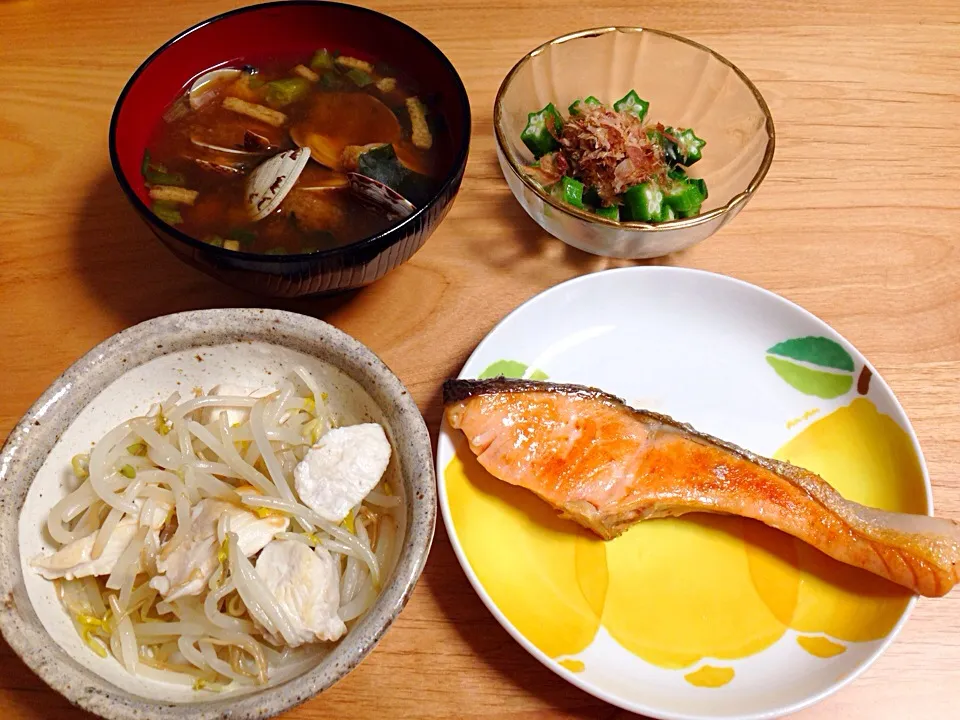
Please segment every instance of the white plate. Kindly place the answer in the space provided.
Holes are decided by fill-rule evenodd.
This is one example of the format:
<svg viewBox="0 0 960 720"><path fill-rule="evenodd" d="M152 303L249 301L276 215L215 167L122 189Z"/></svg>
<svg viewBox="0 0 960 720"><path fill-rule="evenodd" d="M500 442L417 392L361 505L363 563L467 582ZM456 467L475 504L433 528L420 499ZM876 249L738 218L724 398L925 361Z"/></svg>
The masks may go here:
<svg viewBox="0 0 960 720"><path fill-rule="evenodd" d="M891 642L909 614L915 599L886 581L839 564L780 533L740 518L700 516L644 522L608 544L586 535L527 492L492 479L477 464L460 436L444 424L438 442L437 465L441 510L457 556L473 586L496 618L525 649L566 680L617 706L658 718L772 718L800 710L839 689L868 667ZM932 512L929 480L916 437L892 392L856 349L823 322L791 302L747 283L705 272L675 268L634 267L582 276L540 293L505 318L476 349L459 375L468 378L503 372L595 386L624 398L631 405L661 412L764 455L777 455L820 473L845 496L869 505L913 512Z"/></svg>

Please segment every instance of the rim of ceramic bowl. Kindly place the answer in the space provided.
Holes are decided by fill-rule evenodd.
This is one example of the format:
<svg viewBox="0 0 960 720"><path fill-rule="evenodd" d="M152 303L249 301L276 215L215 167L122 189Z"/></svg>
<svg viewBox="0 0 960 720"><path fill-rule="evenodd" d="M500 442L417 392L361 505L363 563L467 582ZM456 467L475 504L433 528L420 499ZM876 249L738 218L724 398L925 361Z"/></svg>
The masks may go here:
<svg viewBox="0 0 960 720"><path fill-rule="evenodd" d="M109 719L128 720L149 717L171 720L211 720L228 715L239 720L273 716L310 699L338 682L368 656L405 607L424 569L436 530L437 498L432 444L423 416L402 382L372 350L337 328L318 319L292 312L257 308L226 308L188 311L153 318L116 333L79 358L49 386L12 429L0 452L0 534L0 631L11 648L38 677L72 703ZM345 636L317 665L291 680L236 696L183 703L153 699L119 688L95 671L79 663L51 637L29 601L20 609L17 599L23 587L19 526L22 508L37 471L62 434L98 394L139 363L127 363L125 352L144 352L144 363L168 353L201 346L211 330L222 337L210 337L207 346L252 340L312 353L303 348L322 340L332 348L331 354L364 369L369 385L360 384L379 406L388 400L397 411L396 423L404 428L416 466L405 468L404 479L410 478L406 535L392 575L370 608L351 629L354 641Z"/></svg>
<svg viewBox="0 0 960 720"><path fill-rule="evenodd" d="M772 163L776 144L776 134L772 115L761 93L751 80L733 63L712 49L698 42L676 34L656 29L633 26L607 26L582 30L560 36L544 43L521 58L508 73L502 82L496 96L494 106L494 127L497 144L513 172L523 184L549 205L562 212L588 222L616 228L625 228L656 232L662 232L701 225L736 210L747 202L763 181ZM655 224L637 221L613 221L561 202L548 194L521 170L521 162L505 138L502 126L502 104L503 98L515 75L534 58L554 46L580 39L600 36L614 32L623 33L648 33L668 38L685 44L707 53L734 71L750 90L764 115L768 138L763 158L757 171L744 190L738 193L724 205L691 218L676 219Z"/></svg>
<svg viewBox="0 0 960 720"><path fill-rule="evenodd" d="M114 107L108 133L109 154L114 173L123 191L136 210L153 225L190 247L212 253L217 257L267 260L271 263L294 263L306 260L320 260L353 253L385 242L387 247L402 238L404 228L411 227L435 206L459 180L465 168L470 146L472 121L469 97L461 77L449 58L430 40L416 29L388 15L365 7L327 0L276 0L229 10L203 20L187 28L165 42L142 62L124 85ZM433 54L451 75L455 82L458 103L463 113L463 128L459 138L454 138L457 148L451 168L434 194L411 215L390 225L382 231L343 246L307 253L295 253L276 255L226 249L205 243L161 220L137 195L122 169L116 146L116 134L120 113L128 94L146 68L170 47L194 32L229 17L283 6L338 7L385 20L399 30L410 34Z"/></svg>

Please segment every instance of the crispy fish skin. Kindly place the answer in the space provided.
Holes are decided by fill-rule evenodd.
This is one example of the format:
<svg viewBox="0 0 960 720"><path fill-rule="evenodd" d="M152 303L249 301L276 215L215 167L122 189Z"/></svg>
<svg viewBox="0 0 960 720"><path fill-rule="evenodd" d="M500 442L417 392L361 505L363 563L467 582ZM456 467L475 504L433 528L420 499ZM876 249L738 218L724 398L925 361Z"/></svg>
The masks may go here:
<svg viewBox="0 0 960 720"><path fill-rule="evenodd" d="M699 512L730 514L755 519L798 538L839 561L867 570L920 594L935 597L945 595L960 579L960 524L947 519L878 510L846 500L818 475L791 464L763 457L662 415L629 407L621 399L592 388L538 381L495 378L487 380L447 380L443 388L447 419L452 427L462 430L482 466L500 480L529 489L567 516L605 539L612 539L640 520Z"/></svg>

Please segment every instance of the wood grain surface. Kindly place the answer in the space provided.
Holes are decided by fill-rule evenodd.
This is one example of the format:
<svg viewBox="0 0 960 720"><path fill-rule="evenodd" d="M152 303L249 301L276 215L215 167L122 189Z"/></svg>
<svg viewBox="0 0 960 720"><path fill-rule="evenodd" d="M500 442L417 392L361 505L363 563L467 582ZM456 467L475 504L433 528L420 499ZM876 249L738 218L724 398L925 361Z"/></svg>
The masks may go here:
<svg viewBox="0 0 960 720"><path fill-rule="evenodd" d="M578 29L610 24L645 25L684 34L715 49L747 72L765 96L776 120L779 147L771 170L753 202L729 227L694 249L656 262L722 272L780 293L823 318L864 352L888 380L913 422L928 461L938 512L960 518L960 114L960 4L955 0L664 1L622 2L479 0L439 3L403 0L367 3L423 31L449 56L465 80L474 112L473 141L464 186L448 218L414 259L370 288L331 299L274 302L234 291L181 264L159 245L126 202L108 164L107 129L114 102L127 78L151 51L190 24L238 4L219 0L140 3L136 0L0 1L0 438L59 373L95 344L138 321L181 310L225 306L277 306L324 318L376 351L412 390L435 435L440 417L440 387L497 321L526 298L569 277L627 263L589 256L545 235L514 201L496 165L491 117L494 94L515 60L546 39ZM441 524L427 567L410 604L370 658L333 689L285 715L290 718L622 718L628 715L564 683L514 643L483 607L459 568ZM957 718L960 712L960 591L942 600L922 600L896 644L857 682L798 717L866 719ZM6 645L0 645L0 715L11 718L83 717L25 668Z"/></svg>

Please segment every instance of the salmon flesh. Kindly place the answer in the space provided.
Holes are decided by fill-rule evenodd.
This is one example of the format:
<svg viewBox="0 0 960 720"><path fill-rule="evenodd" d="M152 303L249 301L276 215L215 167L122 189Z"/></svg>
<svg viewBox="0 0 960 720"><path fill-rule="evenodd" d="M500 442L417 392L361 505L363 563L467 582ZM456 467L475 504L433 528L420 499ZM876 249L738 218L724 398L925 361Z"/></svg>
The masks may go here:
<svg viewBox="0 0 960 720"><path fill-rule="evenodd" d="M806 542L834 559L864 569L926 596L944 596L960 579L960 524L943 518L883 511L846 500L818 475L788 463L763 457L656 413L630 408L621 399L592 388L535 381L496 378L487 380L448 380L443 386L447 420L452 427L462 430L482 466L499 480L528 489L567 516L608 541L639 521L696 512L724 513L755 519Z"/></svg>

